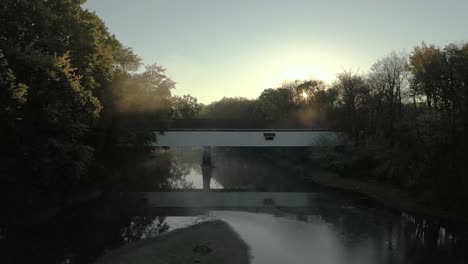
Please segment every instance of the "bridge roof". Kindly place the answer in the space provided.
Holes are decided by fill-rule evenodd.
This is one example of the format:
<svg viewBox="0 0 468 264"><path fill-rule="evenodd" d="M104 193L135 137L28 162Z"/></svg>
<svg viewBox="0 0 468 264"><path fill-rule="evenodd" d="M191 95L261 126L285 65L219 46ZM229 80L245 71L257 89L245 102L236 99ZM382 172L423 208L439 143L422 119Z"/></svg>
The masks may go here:
<svg viewBox="0 0 468 264"><path fill-rule="evenodd" d="M205 119L195 119L189 120L179 119L177 120L173 120L169 125L168 130L331 130L329 128L315 124L309 124L294 120L239 120Z"/></svg>

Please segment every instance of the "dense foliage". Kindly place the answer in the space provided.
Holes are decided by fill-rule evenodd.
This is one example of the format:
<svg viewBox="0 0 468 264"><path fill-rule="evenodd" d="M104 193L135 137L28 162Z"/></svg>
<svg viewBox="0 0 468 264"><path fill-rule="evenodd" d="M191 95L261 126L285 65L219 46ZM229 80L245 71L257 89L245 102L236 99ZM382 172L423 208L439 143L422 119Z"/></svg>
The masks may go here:
<svg viewBox="0 0 468 264"><path fill-rule="evenodd" d="M135 116L142 115L154 125L163 127L172 112L173 99L170 94L176 83L165 75L165 69L158 65L147 66L145 71L138 71L142 60L129 48L124 46L110 33L101 19L94 13L82 8L83 0L4 0L0 6L0 117L0 137L1 141L0 158L2 162L0 177L3 195L14 194L16 200L28 199L35 204L38 197L54 200L63 200L74 186L83 182L83 175L87 183L96 182L120 169L109 158L126 159L121 155L132 155L131 159L148 154L144 150L144 143L155 136L127 125ZM118 142L130 142L131 149L126 152L115 152ZM98 166L96 160L103 160Z"/></svg>
<svg viewBox="0 0 468 264"><path fill-rule="evenodd" d="M365 76L349 73L340 74L334 87L339 93L337 108L339 125L352 136L356 143L356 153L350 165L355 174L371 176L382 181L394 183L411 190L424 197L436 198L444 204L450 204L458 209L465 206L462 201L466 199L467 184L465 179L467 155L463 152L467 146L468 91L467 82L468 44L457 45L451 44L442 49L434 46L423 45L415 47L409 57L393 53L375 63L369 74Z"/></svg>

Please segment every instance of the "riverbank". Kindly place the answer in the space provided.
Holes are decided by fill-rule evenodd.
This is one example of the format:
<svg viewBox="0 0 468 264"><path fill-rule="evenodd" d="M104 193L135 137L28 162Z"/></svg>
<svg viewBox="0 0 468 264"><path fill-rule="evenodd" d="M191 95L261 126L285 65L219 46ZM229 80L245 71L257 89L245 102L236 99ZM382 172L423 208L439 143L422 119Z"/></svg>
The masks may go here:
<svg viewBox="0 0 468 264"><path fill-rule="evenodd" d="M144 240L132 243L110 252L100 259L97 263L101 264L105 264L109 263L118 264L130 263L135 264L144 264L149 263L153 264L164 263L168 264L173 263L204 263L208 264L213 263L239 264L250 263L249 248L231 228L228 224L220 220L215 220L201 223L185 228L176 230L151 239Z"/></svg>
<svg viewBox="0 0 468 264"><path fill-rule="evenodd" d="M311 173L304 177L304 179L326 187L330 187L335 189L347 191L367 196L384 205L391 208L419 215L431 217L450 222L467 224L468 220L465 216L461 216L455 212L447 210L443 208L439 208L425 204L425 201L416 199L413 195L398 188L374 182L370 182L357 179L342 177L332 172L321 171Z"/></svg>

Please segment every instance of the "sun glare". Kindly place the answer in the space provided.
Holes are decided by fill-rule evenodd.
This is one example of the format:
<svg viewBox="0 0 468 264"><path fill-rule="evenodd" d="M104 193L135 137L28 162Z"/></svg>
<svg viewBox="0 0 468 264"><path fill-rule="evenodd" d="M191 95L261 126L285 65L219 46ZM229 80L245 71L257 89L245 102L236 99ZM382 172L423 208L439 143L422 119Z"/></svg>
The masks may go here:
<svg viewBox="0 0 468 264"><path fill-rule="evenodd" d="M275 73L271 81L269 82L268 87L274 88L280 86L283 82L288 81L301 80L305 80L318 79L323 81L329 83L334 79L334 75L331 73L317 66L308 64L310 65L301 65L297 66L285 67Z"/></svg>

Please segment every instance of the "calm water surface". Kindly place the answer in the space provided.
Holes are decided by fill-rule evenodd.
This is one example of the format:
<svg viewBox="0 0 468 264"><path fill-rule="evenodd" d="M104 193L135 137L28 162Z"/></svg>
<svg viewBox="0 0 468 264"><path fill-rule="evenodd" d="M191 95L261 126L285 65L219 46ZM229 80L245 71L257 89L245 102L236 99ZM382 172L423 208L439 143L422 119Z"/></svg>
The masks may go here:
<svg viewBox="0 0 468 264"><path fill-rule="evenodd" d="M468 263L467 236L465 228L388 209L366 198L327 189L302 181L300 170L288 169L260 157L262 153L228 149L212 149L213 168L208 173L201 168L202 149L177 149L167 151L171 158L171 172L175 175L170 184L171 188L180 189L175 195L187 195L187 189L214 189L220 193L224 189L234 194L217 203L215 208L174 207L160 206L149 203L143 194L115 194L104 198L95 204L69 209L50 222L31 227L16 230L0 241L7 263L19 263L32 259L46 263L89 263L107 251L133 241L152 237L200 222L220 219L228 223L251 248L252 263L365 263ZM298 199L304 196L304 203L299 206L286 206L274 195L279 192L287 192ZM240 207L232 205L239 201L228 200L243 194L248 198ZM146 167L151 168L151 160Z"/></svg>

